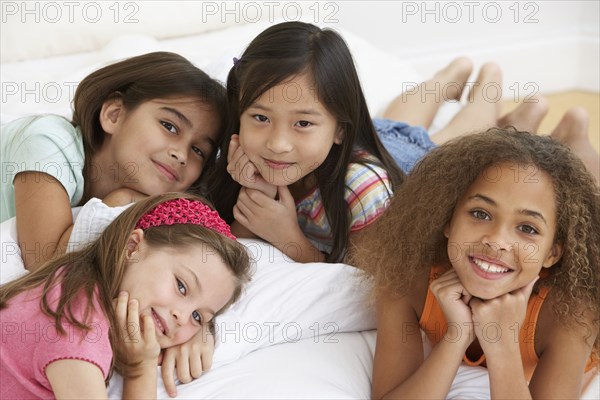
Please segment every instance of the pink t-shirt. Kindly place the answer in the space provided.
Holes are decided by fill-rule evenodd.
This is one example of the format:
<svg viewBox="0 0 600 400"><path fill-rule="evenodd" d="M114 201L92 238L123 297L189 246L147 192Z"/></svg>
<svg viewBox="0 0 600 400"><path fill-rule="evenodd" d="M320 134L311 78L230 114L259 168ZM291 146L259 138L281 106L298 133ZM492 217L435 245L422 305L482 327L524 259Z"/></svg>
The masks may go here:
<svg viewBox="0 0 600 400"><path fill-rule="evenodd" d="M112 360L112 352L108 333L109 324L98 303L97 294L94 298L94 311L88 320L90 331L84 331L69 324L63 323L66 335L59 335L53 319L42 312L40 308L40 296L42 291L40 287L28 292L24 292L11 299L7 308L0 310L1 337L0 344L0 399L49 398L55 397L44 370L52 362L64 359L75 359L90 362L99 367L106 379ZM74 303L73 314L77 320L82 321L85 310L85 300L81 292L81 300ZM57 285L49 291L48 301L51 309L56 306L61 288Z"/></svg>

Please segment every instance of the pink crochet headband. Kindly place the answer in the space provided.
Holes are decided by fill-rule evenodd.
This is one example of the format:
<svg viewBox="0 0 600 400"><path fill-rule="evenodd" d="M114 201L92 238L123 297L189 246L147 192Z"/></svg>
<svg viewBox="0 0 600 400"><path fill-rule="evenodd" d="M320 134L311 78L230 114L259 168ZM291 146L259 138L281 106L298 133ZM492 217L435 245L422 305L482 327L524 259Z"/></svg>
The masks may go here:
<svg viewBox="0 0 600 400"><path fill-rule="evenodd" d="M229 225L219 216L218 212L211 209L206 205L199 201L181 198L163 202L150 211L144 214L137 223L135 228L146 229L163 225L186 224L191 224L203 226L236 241L236 237L231 233Z"/></svg>

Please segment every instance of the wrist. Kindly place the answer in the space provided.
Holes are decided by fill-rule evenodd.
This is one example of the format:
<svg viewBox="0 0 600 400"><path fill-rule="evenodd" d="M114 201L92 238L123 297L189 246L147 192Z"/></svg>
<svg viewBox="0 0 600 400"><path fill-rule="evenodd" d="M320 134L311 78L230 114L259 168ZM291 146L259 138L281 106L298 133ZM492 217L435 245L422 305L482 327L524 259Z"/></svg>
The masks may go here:
<svg viewBox="0 0 600 400"><path fill-rule="evenodd" d="M449 322L447 330L442 340L448 343L453 344L461 348L464 353L467 349L474 340L475 336L472 327L472 323L464 323L462 324L454 322Z"/></svg>
<svg viewBox="0 0 600 400"><path fill-rule="evenodd" d="M137 363L133 365L123 365L122 370L123 375L131 379L137 379L142 377L146 377L153 374L157 374L157 367L158 359L154 360L147 360Z"/></svg>

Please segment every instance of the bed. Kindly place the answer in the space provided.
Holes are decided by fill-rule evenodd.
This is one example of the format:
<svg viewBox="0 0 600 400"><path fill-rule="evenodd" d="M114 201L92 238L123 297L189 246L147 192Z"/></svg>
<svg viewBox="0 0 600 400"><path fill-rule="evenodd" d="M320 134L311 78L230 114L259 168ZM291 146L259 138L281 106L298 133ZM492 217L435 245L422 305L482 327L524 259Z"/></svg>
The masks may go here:
<svg viewBox="0 0 600 400"><path fill-rule="evenodd" d="M371 369L376 337L374 310L369 295L369 283L353 267L342 264L301 264L293 262L272 246L257 240L241 240L253 256L255 273L242 298L217 320L216 347L212 369L194 382L178 386L178 398L335 399L364 399L370 396ZM2 64L1 75L3 92L1 120L3 124L18 117L34 113L55 113L70 117L70 101L77 82L90 72L112 61L152 51L165 50L182 54L215 78L224 81L234 56L239 55L250 39L269 25L269 20L250 24L222 24L220 29L180 37L161 39L143 33L120 34L93 51L84 47L73 53L26 60L21 56ZM424 77L412 66L350 32L338 29L347 41L354 55L370 109L377 116L398 93L406 82L420 82ZM76 222L71 242L76 246L90 239L121 210L110 209L95 198L84 206L73 210ZM448 398L489 399L487 371L482 368L461 366ZM2 259L0 281L4 283L24 273L16 238L15 224L13 219L1 223ZM460 105L451 103L443 106L434 122L433 132L454 114ZM109 383L110 398L120 398L122 380L116 375ZM599 383L597 378L583 398L598 398ZM159 381L158 398L169 397Z"/></svg>

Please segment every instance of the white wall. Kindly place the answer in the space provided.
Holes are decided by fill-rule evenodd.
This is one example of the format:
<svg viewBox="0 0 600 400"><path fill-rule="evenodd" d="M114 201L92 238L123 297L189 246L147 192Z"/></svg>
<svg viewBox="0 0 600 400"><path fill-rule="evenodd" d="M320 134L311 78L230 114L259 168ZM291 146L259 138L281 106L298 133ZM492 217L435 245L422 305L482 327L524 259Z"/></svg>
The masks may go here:
<svg viewBox="0 0 600 400"><path fill-rule="evenodd" d="M240 2L206 1L44 1L2 1L1 47L0 60L5 62L99 49L115 37L130 32L165 38L218 29L234 24L251 23L260 20L300 19L334 28L339 27L358 34L386 51L393 53L415 65L426 77L457 55L471 56L477 66L486 61L497 61L504 71L503 97L525 96L535 91L545 93L575 89L600 92L599 74L600 66L600 13L598 1L327 1L287 2L265 0Z"/></svg>
<svg viewBox="0 0 600 400"><path fill-rule="evenodd" d="M511 97L515 94L527 95L537 86L544 93L575 89L599 92L600 48L600 2L596 1L411 1L393 2L385 1L340 3L339 25L370 39L379 46L409 60L428 76L432 74L442 65L458 55L470 56L477 65L487 61L495 61L503 68L505 80L505 96Z"/></svg>

